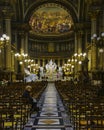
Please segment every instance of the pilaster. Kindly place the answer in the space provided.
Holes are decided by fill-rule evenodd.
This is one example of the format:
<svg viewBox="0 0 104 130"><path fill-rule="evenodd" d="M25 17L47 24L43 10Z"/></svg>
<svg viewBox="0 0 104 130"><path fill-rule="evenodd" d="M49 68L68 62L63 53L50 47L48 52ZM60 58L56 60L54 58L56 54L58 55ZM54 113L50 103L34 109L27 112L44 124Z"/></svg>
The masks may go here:
<svg viewBox="0 0 104 130"><path fill-rule="evenodd" d="M96 40L96 36L95 39L92 39L92 43L90 44L92 44L91 49L91 71L96 71L97 69L97 51ZM97 29L97 16L99 11L97 10L90 12L91 22L91 36L96 34L97 32L95 31L97 31L96 27Z"/></svg>
<svg viewBox="0 0 104 130"><path fill-rule="evenodd" d="M10 37L10 40L7 42L9 42L7 46L6 47L6 70L9 70L10 71L11 69L11 18L8 13L8 18L6 14L5 19L5 27L7 35Z"/></svg>

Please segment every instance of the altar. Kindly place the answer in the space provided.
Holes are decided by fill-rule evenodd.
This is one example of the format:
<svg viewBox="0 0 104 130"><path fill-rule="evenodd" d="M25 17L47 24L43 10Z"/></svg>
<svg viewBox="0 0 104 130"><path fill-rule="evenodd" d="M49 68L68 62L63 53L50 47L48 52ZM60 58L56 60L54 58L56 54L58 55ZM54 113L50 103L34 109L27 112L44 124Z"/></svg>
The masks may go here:
<svg viewBox="0 0 104 130"><path fill-rule="evenodd" d="M51 60L46 64L45 68L46 68L45 78L46 76L48 79L49 80L53 80L57 79L57 67L56 63Z"/></svg>
<svg viewBox="0 0 104 130"><path fill-rule="evenodd" d="M46 67L42 67L41 65L40 70L40 79L43 79L44 78L48 80L48 81L52 81L61 80L63 76L61 75L63 75L62 71L62 67L58 67L56 63L52 61L52 59L44 66Z"/></svg>

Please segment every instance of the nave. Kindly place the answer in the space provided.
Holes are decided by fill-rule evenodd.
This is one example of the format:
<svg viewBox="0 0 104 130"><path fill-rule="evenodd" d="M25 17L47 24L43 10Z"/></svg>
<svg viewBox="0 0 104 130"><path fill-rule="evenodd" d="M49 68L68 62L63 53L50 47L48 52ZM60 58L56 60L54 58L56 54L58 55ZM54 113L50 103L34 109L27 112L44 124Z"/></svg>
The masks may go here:
<svg viewBox="0 0 104 130"><path fill-rule="evenodd" d="M29 119L27 124L25 126L24 130L74 130L72 125L69 120L69 116L68 116L64 105L63 104L63 103L55 87L55 83L53 82L49 82L47 86L44 92L43 92L39 101L38 104L41 109L42 110L37 113L37 114L32 113L30 119Z"/></svg>
<svg viewBox="0 0 104 130"><path fill-rule="evenodd" d="M76 85L74 82L70 81L57 81L53 82L41 81L42 82L38 81L37 82L25 83L14 83L10 85L6 86L0 86L0 130L104 130L104 88L101 86L96 86L89 84L91 83L86 83L78 82ZM31 106L27 101L27 100L22 97L24 90L27 85L33 86L32 87L31 95L36 99L38 104L37 104L40 108L39 112L34 111L30 112Z"/></svg>

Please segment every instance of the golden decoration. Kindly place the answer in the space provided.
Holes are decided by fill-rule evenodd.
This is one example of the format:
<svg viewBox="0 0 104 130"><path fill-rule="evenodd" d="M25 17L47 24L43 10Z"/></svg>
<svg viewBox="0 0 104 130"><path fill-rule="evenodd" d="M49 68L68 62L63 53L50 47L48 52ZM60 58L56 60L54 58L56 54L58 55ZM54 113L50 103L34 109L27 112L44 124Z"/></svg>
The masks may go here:
<svg viewBox="0 0 104 130"><path fill-rule="evenodd" d="M47 120L49 119L46 120L40 121L48 125L52 124L56 122L55 120Z"/></svg>

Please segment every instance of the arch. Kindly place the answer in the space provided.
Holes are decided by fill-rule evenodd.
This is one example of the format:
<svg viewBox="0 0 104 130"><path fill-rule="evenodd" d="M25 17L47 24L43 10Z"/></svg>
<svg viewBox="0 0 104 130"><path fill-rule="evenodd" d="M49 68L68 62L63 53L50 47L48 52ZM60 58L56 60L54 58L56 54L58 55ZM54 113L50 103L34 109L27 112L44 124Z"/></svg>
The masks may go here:
<svg viewBox="0 0 104 130"><path fill-rule="evenodd" d="M24 20L25 22L29 21L30 18L35 10L37 10L41 5L49 3L53 3L57 4L66 10L67 10L68 13L69 11L69 15L70 14L72 18L74 23L76 23L78 20L77 10L73 4L71 3L73 2L68 2L64 0L49 0L51 1L43 0L44 1L38 0L40 1L35 2L32 4L30 6L26 11L24 16Z"/></svg>

